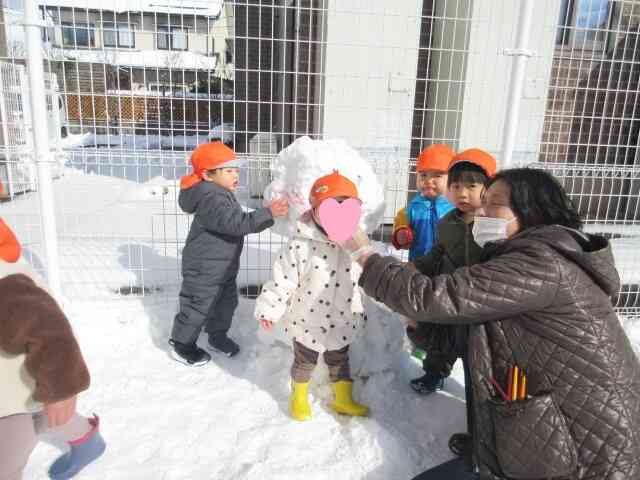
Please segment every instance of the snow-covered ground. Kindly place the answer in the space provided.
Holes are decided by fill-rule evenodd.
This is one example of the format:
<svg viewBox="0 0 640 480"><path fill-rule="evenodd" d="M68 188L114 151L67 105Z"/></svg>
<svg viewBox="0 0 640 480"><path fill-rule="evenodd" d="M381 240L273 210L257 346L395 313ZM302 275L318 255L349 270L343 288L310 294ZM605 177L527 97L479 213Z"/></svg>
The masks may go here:
<svg viewBox="0 0 640 480"><path fill-rule="evenodd" d="M109 448L103 458L77 478L91 479L192 479L199 478L264 479L310 478L371 479L407 478L450 457L446 444L450 433L464 429L464 397L462 369L458 366L445 391L429 398L415 396L406 383L420 371L404 342L403 327L398 317L370 303L368 331L353 347L352 362L358 398L371 406L372 416L363 420L335 415L327 406L331 396L326 367L320 364L314 375L312 394L313 420L302 424L292 421L287 414L289 370L293 352L282 336L259 331L252 317L253 301L242 298L231 332L244 349L236 359L214 357L212 364L192 370L169 359L166 342L175 310L178 284L177 242L183 240L189 221L175 210L175 182L159 179L144 184L66 169L64 176L54 182L63 280L66 296L65 308L77 333L92 374L92 387L80 399L80 411L100 414ZM37 194L30 193L0 207L25 244L26 257L41 267L44 261L37 216ZM267 232L249 238L239 283L254 284L269 275L270 251L277 249L280 238ZM45 479L47 466L60 450L49 438L38 445L25 471L25 479ZM124 285L148 287L144 297L118 296L115 292Z"/></svg>
<svg viewBox="0 0 640 480"><path fill-rule="evenodd" d="M290 347L259 331L252 317L253 302L242 301L231 332L244 350L234 359L216 356L208 366L192 369L176 363L168 357L166 342L175 305L132 300L117 303L73 301L67 308L92 373L92 388L81 397L80 411L102 415L104 435L110 445L104 457L78 477L88 479L291 479L303 477L311 479L404 479L449 457L446 444L449 434L465 427L461 371L448 381L446 391L425 399L415 396L407 386L408 379L419 372L402 348L401 326L394 317L381 313L372 315L373 329L383 333L386 342L361 343L354 347L353 364L356 375L356 396L373 409L371 419L342 418L326 407L331 398L325 366L317 368L312 387L313 420L302 424L291 420L287 412L289 371L292 354ZM33 454L26 472L25 479L44 479L47 465L59 452L55 446L42 442Z"/></svg>
<svg viewBox="0 0 640 480"><path fill-rule="evenodd" d="M179 262L178 251L188 227L188 220L175 206L176 181L157 178L147 183L84 173L68 168L64 176L54 182L63 280L67 299L65 305L92 373L92 388L81 396L79 410L88 414L94 411L101 416L108 449L103 458L80 474L79 479L295 479L406 479L451 457L446 446L449 434L465 429L463 374L459 363L444 391L428 397L416 396L406 382L419 373L419 366L409 355L399 317L370 302L368 330L353 346L352 360L357 398L371 406L371 418L347 418L336 415L326 406L331 397L325 366L316 369L311 390L314 419L305 423L292 422L287 413L289 369L293 351L280 335L259 331L252 317L253 301L242 298L231 333L243 350L234 360L217 356L207 366L191 369L170 360L166 341L176 307ZM29 193L1 206L0 211L24 241L27 256L38 268L44 261L39 225L37 194ZM248 239L239 282L253 285L269 275L271 257L281 238L267 232ZM28 464L25 479L44 479L49 463L59 454L59 448L49 440L38 445ZM637 349L640 342L640 322L628 321L624 324ZM148 288L143 297L120 295L125 286Z"/></svg>

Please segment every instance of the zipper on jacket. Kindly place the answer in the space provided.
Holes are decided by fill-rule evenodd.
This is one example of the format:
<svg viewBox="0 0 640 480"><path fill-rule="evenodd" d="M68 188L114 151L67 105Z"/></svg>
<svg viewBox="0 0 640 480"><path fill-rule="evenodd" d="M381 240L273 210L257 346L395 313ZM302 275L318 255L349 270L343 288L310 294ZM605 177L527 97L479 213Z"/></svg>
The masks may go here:
<svg viewBox="0 0 640 480"><path fill-rule="evenodd" d="M464 243L465 249L465 262L466 266L470 266L469 249L469 225L465 222L464 222L465 228L465 245ZM464 221L464 217L463 220Z"/></svg>

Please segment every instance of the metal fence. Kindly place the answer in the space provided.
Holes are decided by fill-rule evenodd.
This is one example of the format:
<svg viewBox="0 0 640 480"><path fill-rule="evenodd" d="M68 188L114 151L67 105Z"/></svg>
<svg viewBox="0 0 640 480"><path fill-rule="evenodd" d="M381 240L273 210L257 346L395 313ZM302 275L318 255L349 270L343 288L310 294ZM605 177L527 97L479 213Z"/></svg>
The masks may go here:
<svg viewBox="0 0 640 480"><path fill-rule="evenodd" d="M634 1L588 0L407 0L402 2L346 0L175 0L157 3L146 0L37 0L37 22L26 21L22 0L4 0L0 25L0 56L3 80L0 114L3 127L0 179L10 199L0 204L0 213L14 226L26 245L27 259L44 272L48 263L43 227L42 179L35 174L38 160L33 142L18 156L12 154L11 134L30 138L28 110L12 107L8 77L20 78L18 88L28 89L26 30L37 24L45 74L55 85L42 86L58 124L49 121L48 132L34 132L47 138L52 155L49 164L65 163L52 182L60 275L63 295L74 298L143 296L164 301L175 294L180 282L180 253L191 220L177 207L177 179L188 171L188 153L198 144L217 137L250 161L243 174L239 200L250 209L261 203L260 195L270 178L269 167L276 153L304 134L317 138L344 138L370 160L385 187L385 224L375 235L384 242L394 214L414 193L413 163L420 150L432 143L445 142L457 149L479 147L495 153L501 166L533 165L551 170L565 185L586 220L588 230L610 236L624 285L616 303L626 315L639 313L640 241L638 119L640 5ZM282 240L269 232L249 237L243 256L239 284L250 295L269 274L273 254ZM30 171L30 183L1 175L3 171Z"/></svg>

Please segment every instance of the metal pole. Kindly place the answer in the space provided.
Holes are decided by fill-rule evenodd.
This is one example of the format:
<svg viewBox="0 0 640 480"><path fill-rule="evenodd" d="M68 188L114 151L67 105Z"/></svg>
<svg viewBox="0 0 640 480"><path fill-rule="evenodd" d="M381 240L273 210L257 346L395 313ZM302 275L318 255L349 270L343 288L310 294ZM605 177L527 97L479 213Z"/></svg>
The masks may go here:
<svg viewBox="0 0 640 480"><path fill-rule="evenodd" d="M512 50L505 50L505 54L514 56L507 102L507 107L503 131L502 150L502 168L509 168L513 161L513 153L519 121L520 108L522 99L526 68L528 58L532 56L533 52L527 49L533 17L534 0L521 0L516 43L516 48Z"/></svg>
<svg viewBox="0 0 640 480"><path fill-rule="evenodd" d="M26 0L24 4L25 12L25 27L27 54L27 61L30 93L29 97L30 103L35 161L37 165L41 218L46 259L48 284L51 291L56 298L61 301L61 287L56 224L51 173L51 164L53 160L49 149L47 117L41 31L42 25L36 0Z"/></svg>

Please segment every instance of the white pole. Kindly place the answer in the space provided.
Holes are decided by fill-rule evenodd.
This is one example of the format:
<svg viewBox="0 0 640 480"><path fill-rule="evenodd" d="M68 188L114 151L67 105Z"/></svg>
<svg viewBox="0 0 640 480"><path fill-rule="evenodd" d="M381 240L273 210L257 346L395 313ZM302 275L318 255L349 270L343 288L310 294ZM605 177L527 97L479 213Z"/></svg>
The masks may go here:
<svg viewBox="0 0 640 480"><path fill-rule="evenodd" d="M58 301L62 301L55 212L51 173L51 164L53 160L49 149L47 116L42 48L42 25L36 0L25 0L25 27L27 54L27 61L30 92L29 96L33 133L35 162L37 166L41 217L47 269L48 284L51 291Z"/></svg>
<svg viewBox="0 0 640 480"><path fill-rule="evenodd" d="M513 161L513 152L516 139L522 97L526 70L527 59L534 54L527 49L533 17L534 0L521 0L516 43L516 50L505 50L505 54L514 56L512 68L505 120L503 131L502 150L502 168L509 168Z"/></svg>

